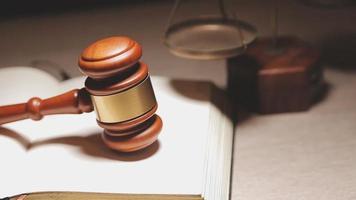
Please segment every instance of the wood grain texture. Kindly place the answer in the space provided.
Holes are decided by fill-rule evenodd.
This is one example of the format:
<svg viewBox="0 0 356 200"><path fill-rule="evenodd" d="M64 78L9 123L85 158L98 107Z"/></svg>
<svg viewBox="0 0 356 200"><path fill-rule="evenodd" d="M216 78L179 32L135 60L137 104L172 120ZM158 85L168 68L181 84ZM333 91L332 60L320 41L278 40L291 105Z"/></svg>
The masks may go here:
<svg viewBox="0 0 356 200"><path fill-rule="evenodd" d="M237 101L245 104L252 109L261 113L274 113L300 111L308 109L314 101L316 95L323 87L323 81L322 70L319 59L320 57L318 52L303 41L293 37L281 37L278 41L278 49L273 49L272 44L272 39L268 38L264 38L259 40L247 50L245 55L229 60L228 67L229 74L228 85L230 93Z"/></svg>
<svg viewBox="0 0 356 200"><path fill-rule="evenodd" d="M85 84L87 90L93 95L100 96L104 96L114 94L128 89L138 84L144 80L148 75L148 69L147 65L141 62L140 62L135 65L131 66L129 69L114 76L99 80L93 79L89 77L86 79Z"/></svg>
<svg viewBox="0 0 356 200"><path fill-rule="evenodd" d="M157 115L153 115L150 119L143 123L147 123L147 128L141 129L137 129L136 133L135 131L129 133L131 134L119 135L115 136L111 133L107 133L106 129L104 133L102 136L104 142L109 148L120 151L125 152L130 152L139 150L144 148L150 145L156 141L160 131L161 131L163 124L161 118ZM137 127L140 128L140 126Z"/></svg>
<svg viewBox="0 0 356 200"><path fill-rule="evenodd" d="M135 41L127 37L116 36L99 40L90 45L84 50L79 59L79 65L83 73L89 76L85 82L85 86L91 95L96 96L103 96L114 95L128 90L140 84L149 76L147 64L138 61L142 54L140 45ZM110 148L118 151L129 152L139 150L148 146L156 141L162 126L162 121L158 115L154 115L157 109L157 102L152 109L141 115L126 121L113 123L104 123L97 119L97 123L105 130L102 138L105 144Z"/></svg>
<svg viewBox="0 0 356 200"><path fill-rule="evenodd" d="M43 100L37 97L32 98L25 103L3 106L0 107L0 124L3 124L29 118L33 120L38 120L42 119L44 115L63 114L80 114L84 112L91 112L93 109L90 98L89 93L84 89L79 90L75 89L60 95L50 98Z"/></svg>
<svg viewBox="0 0 356 200"><path fill-rule="evenodd" d="M89 76L86 80L85 85L87 87L80 90L76 89L54 97L43 100L37 97L32 98L26 103L4 106L0 107L0 125L7 123L29 118L33 120L41 120L45 115L64 114L79 114L85 112L91 112L93 109L93 103L99 99L90 96L108 96L118 94L133 88L143 82L149 76L147 65L138 61L142 54L140 45L135 41L127 37L115 36L99 40L90 45L84 50L79 59L79 65L83 73ZM157 138L162 126L162 120L155 113L157 109L157 104L153 94L152 103L148 108L139 114L135 113L130 119L122 122L116 122L104 123L98 120L98 124L105 129L103 137L104 142L111 148L123 152L135 151L146 147L153 143ZM143 99L145 93L153 93L152 87L147 87L139 93L134 94L139 97L137 101L143 103L148 102L148 99ZM114 101L115 108L125 109L125 105L116 106L118 102ZM138 107L144 104L134 104ZM100 114L96 119L100 119ZM129 104L129 101L123 104ZM98 106L96 108L98 113Z"/></svg>
<svg viewBox="0 0 356 200"><path fill-rule="evenodd" d="M90 45L84 50L79 59L79 65L82 72L88 76L94 79L101 79L105 78L110 77L123 71L127 69L133 65L137 63L142 54L142 50L139 44L133 40L127 37L122 37L116 36L102 39L97 41Z"/></svg>

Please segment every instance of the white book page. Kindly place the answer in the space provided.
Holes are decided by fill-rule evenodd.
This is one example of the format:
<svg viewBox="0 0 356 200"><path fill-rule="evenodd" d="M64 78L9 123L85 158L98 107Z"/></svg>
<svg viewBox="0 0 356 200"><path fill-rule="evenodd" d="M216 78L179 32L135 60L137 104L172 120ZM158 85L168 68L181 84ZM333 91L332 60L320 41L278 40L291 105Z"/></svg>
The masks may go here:
<svg viewBox="0 0 356 200"><path fill-rule="evenodd" d="M35 68L28 67L14 66L0 69L0 82L1 90L2 94L0 100L0 105L5 105L9 104L22 103L26 102L29 98L33 97L37 97L44 98L54 95L58 92L59 84L58 80L49 74L45 72Z"/></svg>
<svg viewBox="0 0 356 200"><path fill-rule="evenodd" d="M10 196L22 193L45 191L72 191L151 194L200 194L203 186L204 158L209 115L209 89L208 84L194 84L179 86L177 92L177 84L167 79L152 77L154 88L159 106L158 113L164 121L163 129L157 142L144 151L127 154L114 152L106 148L100 139L101 130L96 123L94 113L75 115L68 115L46 116L40 123L27 120L5 125L0 130L0 157L1 161L0 180L0 197ZM60 90L66 90L73 86L82 87L84 78L79 78L65 82ZM199 99L193 99L185 95L198 95ZM182 96L181 92L187 94Z"/></svg>

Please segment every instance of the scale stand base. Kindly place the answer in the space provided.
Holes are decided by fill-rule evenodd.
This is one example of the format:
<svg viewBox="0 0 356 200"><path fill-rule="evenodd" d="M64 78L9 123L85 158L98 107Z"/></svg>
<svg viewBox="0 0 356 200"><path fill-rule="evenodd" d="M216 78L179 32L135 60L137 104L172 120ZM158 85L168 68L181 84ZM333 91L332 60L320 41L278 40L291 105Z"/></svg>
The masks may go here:
<svg viewBox="0 0 356 200"><path fill-rule="evenodd" d="M275 41L271 38L265 38L259 39L249 47L244 55L238 56L228 60L228 92L237 105L242 105L247 106L250 110L265 114L272 113L291 112L307 110L323 94L325 87L319 53L305 42L297 38L289 36L280 37Z"/></svg>

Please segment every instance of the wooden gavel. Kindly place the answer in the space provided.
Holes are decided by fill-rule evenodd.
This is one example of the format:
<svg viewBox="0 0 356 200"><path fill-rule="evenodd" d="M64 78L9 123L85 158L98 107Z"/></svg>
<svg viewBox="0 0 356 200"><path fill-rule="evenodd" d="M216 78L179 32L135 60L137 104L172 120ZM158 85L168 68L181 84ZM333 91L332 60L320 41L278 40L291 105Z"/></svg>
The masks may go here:
<svg viewBox="0 0 356 200"><path fill-rule="evenodd" d="M79 59L79 65L82 72L88 76L85 82L85 88L72 90L63 94L43 100L37 97L32 98L26 103L4 106L0 107L0 125L7 123L29 118L33 120L38 120L42 119L44 115L63 114L79 114L86 112L96 111L98 125L104 129L102 136L104 143L112 149L124 152L130 152L145 148L156 141L159 133L162 127L162 119L155 113L157 109L157 104L148 72L148 68L146 64L139 62L142 52L140 45L133 40L127 37L110 37L96 41L85 49L82 53Z"/></svg>

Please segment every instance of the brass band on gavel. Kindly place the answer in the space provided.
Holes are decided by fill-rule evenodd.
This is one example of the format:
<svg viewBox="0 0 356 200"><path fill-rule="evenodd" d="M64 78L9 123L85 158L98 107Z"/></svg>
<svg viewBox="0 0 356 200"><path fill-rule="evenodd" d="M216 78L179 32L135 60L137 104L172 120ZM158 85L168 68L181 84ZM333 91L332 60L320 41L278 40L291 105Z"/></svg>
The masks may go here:
<svg viewBox="0 0 356 200"><path fill-rule="evenodd" d="M115 123L124 121L132 119L142 115L146 113L152 109L156 104L156 100L149 76L147 76L141 83L125 91L114 94L107 96L97 96L93 95L91 96L94 107L97 114L97 118L100 122L109 123Z"/></svg>

